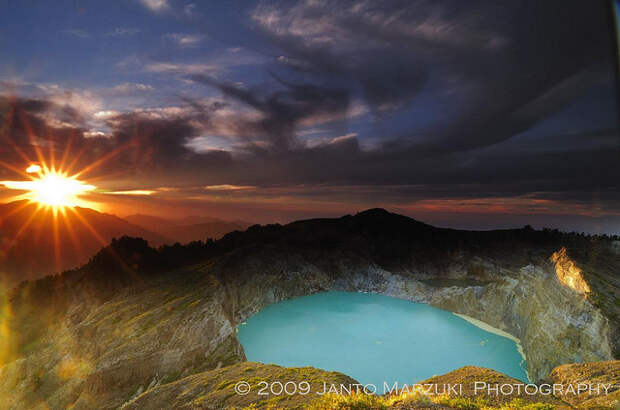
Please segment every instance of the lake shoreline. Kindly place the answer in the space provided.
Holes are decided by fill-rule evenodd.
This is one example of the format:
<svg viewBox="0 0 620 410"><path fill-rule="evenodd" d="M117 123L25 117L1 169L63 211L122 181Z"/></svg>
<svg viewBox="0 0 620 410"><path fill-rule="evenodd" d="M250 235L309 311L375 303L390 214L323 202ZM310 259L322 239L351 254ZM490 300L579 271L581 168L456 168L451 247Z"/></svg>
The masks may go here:
<svg viewBox="0 0 620 410"><path fill-rule="evenodd" d="M526 363L527 359L522 346L520 339L505 331L494 327L482 321L466 315L452 312L454 315L459 317L465 320L471 324L486 331L509 339L515 342L518 352L521 356L523 360L523 363ZM533 381L532 380L527 370L527 367L525 367L525 371L529 382Z"/></svg>

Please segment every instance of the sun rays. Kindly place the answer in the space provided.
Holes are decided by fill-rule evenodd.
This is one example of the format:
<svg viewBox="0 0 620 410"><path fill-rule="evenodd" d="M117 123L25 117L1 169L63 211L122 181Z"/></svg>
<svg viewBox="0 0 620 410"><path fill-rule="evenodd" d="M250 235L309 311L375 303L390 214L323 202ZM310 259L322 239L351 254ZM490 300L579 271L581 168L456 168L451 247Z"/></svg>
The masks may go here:
<svg viewBox="0 0 620 410"><path fill-rule="evenodd" d="M34 164L25 169L28 174L35 174L36 176L27 181L0 181L0 184L10 189L25 191L20 197L20 199L27 199L42 205L60 210L67 207L72 207L80 205L84 206L88 205L86 201L80 199L80 195L97 188L93 185L87 184L77 179L77 176L69 176L66 172L58 171L53 168L44 167Z"/></svg>
<svg viewBox="0 0 620 410"><path fill-rule="evenodd" d="M105 204L101 199L106 191L97 187L102 181L107 181L118 173L122 174L125 170L111 170L110 164L118 155L134 146L131 141L96 153L88 150L80 132L68 132L60 138L52 129L37 127L35 122L31 123L28 116L10 98L7 110L0 113L0 189L5 210L0 216L0 224L10 224L11 228L0 244L0 265L6 257L22 249L24 243L40 243L51 246L55 262L52 269L58 272L68 268L64 262L67 253L82 254L85 233L103 248L109 244L109 235L102 231L104 227L97 227L87 216L93 214L83 208L101 211ZM14 124L18 124L21 134L12 132Z"/></svg>

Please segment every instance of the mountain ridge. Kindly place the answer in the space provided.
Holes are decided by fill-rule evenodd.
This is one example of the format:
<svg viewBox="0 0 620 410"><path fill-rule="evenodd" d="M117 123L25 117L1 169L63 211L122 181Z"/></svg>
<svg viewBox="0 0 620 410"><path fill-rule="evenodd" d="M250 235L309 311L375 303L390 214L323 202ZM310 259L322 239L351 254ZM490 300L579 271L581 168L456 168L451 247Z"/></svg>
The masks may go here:
<svg viewBox="0 0 620 410"><path fill-rule="evenodd" d="M0 254L1 278L7 287L22 280L33 279L57 272L77 267L87 262L90 257L103 247L107 245L112 238L124 235L144 237L156 245L163 243L167 240L157 234L130 223L114 215L100 212L90 208L76 207L69 209L54 211L54 209L24 200L0 205L0 243L2 248Z"/></svg>
<svg viewBox="0 0 620 410"><path fill-rule="evenodd" d="M211 220L203 225L198 224L178 226L172 220L169 227L158 229L164 219L151 220L151 227L141 225L109 213L100 212L91 208L75 207L57 210L25 200L21 200L0 205L0 283L7 287L12 287L23 280L35 279L82 266L102 248L108 245L112 239L127 236L144 238L155 248L164 244L185 243L210 238L219 238L228 232L238 229L244 229L243 225L201 216L200 220ZM180 218L179 221L191 221L186 218Z"/></svg>
<svg viewBox="0 0 620 410"><path fill-rule="evenodd" d="M127 220L147 230L155 232L160 235L169 239L168 243L188 243L193 241L210 239L219 239L227 233L236 230L243 230L251 224L240 221L228 221L216 218L201 216L189 216L180 218L168 219L148 215L138 214L127 216Z"/></svg>

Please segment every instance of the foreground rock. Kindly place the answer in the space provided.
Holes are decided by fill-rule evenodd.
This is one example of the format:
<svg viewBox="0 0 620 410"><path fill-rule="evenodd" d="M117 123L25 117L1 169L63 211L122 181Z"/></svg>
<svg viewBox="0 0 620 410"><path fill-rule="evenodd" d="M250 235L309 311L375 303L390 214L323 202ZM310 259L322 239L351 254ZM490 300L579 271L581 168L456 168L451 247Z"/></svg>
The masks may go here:
<svg viewBox="0 0 620 410"><path fill-rule="evenodd" d="M537 403L549 404L559 408L569 407L566 403L553 395L551 391L537 389L532 385L528 386L528 393L524 382L490 369L472 366L466 366L443 375L433 377L423 381L419 384L438 386L439 395L445 390L448 396L467 398L474 400L481 399L493 406L505 405L517 399L526 404ZM458 396L446 389L441 389L441 386L459 386Z"/></svg>
<svg viewBox="0 0 620 410"><path fill-rule="evenodd" d="M617 393L603 394L584 400L580 397L569 402L555 396L546 383L525 386L523 382L489 369L469 366L419 382L420 390L414 391L413 386L381 397L360 392L349 395L323 394L324 384L339 386L354 386L358 383L349 377L335 372L328 372L312 368L285 368L278 366L255 363L241 363L221 369L199 373L168 384L153 387L122 406L123 409L160 409L164 403L166 408L193 409L255 408L262 409L500 409L560 410L576 408L617 409L619 404ZM610 385L614 381L620 366L620 361L564 366L555 369L551 376L561 373L566 378L561 380L563 385L586 383ZM248 382L249 393L240 395L234 388L243 382ZM601 375L584 379L584 369L588 372L608 371L610 376ZM294 386L308 381L308 388L303 394L294 392ZM266 389L259 394L263 382L276 384L275 394ZM289 381L289 394L283 393L277 382ZM447 386L453 386L459 393L454 395ZM486 384L486 388L481 388L481 383Z"/></svg>
<svg viewBox="0 0 620 410"><path fill-rule="evenodd" d="M346 385L354 385L358 382L348 376L335 372L329 372L309 367L297 368L286 368L278 366L246 362L211 371L199 373L179 380L175 382L155 387L140 395L121 407L126 410L160 409L165 402L165 408L184 409L193 409L198 408L215 409L247 407L253 404L259 408L269 407L274 408L307 408L320 399L318 393L324 390L323 384ZM249 392L241 394L235 390L236 384L246 382ZM300 386L305 393L295 393L296 386ZM265 387L261 382L269 383L270 387ZM289 394L283 391L285 383Z"/></svg>
<svg viewBox="0 0 620 410"><path fill-rule="evenodd" d="M607 394L597 394L588 390L581 393L566 392L560 396L564 401L568 402L578 408L620 408L620 360L594 363L584 363L564 365L556 367L550 374L548 378L549 382L565 385L597 385L604 384L610 386Z"/></svg>

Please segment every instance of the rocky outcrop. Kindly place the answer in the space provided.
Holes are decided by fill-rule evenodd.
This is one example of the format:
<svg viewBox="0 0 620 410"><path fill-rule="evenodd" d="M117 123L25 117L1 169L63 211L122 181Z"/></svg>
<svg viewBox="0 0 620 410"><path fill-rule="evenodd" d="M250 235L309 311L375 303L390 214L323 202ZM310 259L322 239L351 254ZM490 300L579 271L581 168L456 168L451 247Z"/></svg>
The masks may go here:
<svg viewBox="0 0 620 410"><path fill-rule="evenodd" d="M551 261L555 263L555 269L558 280L564 285L572 289L576 292L585 295L591 292L590 286L583 277L582 271L572 259L568 256L566 248L563 248L558 251L553 253L550 258Z"/></svg>
<svg viewBox="0 0 620 410"><path fill-rule="evenodd" d="M454 397L468 398L474 401L483 400L491 407L506 405L516 400L522 401L524 405L538 403L551 405L558 409L566 409L570 407L567 403L554 396L550 386L536 387L530 383L526 392L526 383L490 369L473 366L466 366L445 374L436 376L419 382L421 385L434 386L429 392L442 394L447 392ZM459 386L455 393L442 386Z"/></svg>
<svg viewBox="0 0 620 410"><path fill-rule="evenodd" d="M210 409L241 408L253 405L262 408L306 408L318 400L326 385L349 386L359 384L353 378L337 372L330 372L310 367L292 368L248 362L244 362L220 369L195 374L171 383L155 387L136 397L122 406L123 410L137 409L135 410L161 409L164 402L167 408L186 409L206 408Z"/></svg>
<svg viewBox="0 0 620 410"><path fill-rule="evenodd" d="M620 405L620 362L619 360L594 363L581 363L564 365L556 367L549 375L547 379L549 383L556 383L565 386L574 385L575 389L564 389L558 397L578 408L610 408L617 409Z"/></svg>

